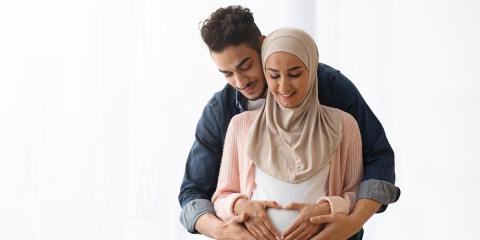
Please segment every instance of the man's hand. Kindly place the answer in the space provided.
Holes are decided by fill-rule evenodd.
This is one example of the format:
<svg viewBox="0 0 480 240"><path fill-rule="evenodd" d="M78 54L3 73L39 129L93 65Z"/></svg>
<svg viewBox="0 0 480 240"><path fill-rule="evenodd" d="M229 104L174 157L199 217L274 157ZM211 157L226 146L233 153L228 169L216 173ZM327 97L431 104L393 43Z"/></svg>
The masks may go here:
<svg viewBox="0 0 480 240"><path fill-rule="evenodd" d="M347 239L357 233L372 215L378 210L381 205L377 202L373 200L367 199L362 199L357 202L353 212L349 215L337 214L323 215L310 218L311 222L319 225L326 224L323 230L311 240L343 240Z"/></svg>
<svg viewBox="0 0 480 240"><path fill-rule="evenodd" d="M339 214L331 214L327 215L312 217L310 220L312 223L322 225L327 224L323 230L318 234L311 240L345 240L352 236L362 228L362 224L357 221L351 215Z"/></svg>
<svg viewBox="0 0 480 240"><path fill-rule="evenodd" d="M300 212L298 217L296 219L282 235L282 239L287 240L298 240L309 239L320 231L323 226L319 224L315 224L310 222L310 217L321 215L325 215L330 213L330 207L327 201L322 203L314 204L292 203L287 205L282 209L291 210L295 210Z"/></svg>
<svg viewBox="0 0 480 240"><path fill-rule="evenodd" d="M241 198L235 202L234 207L234 212L239 215L245 214L248 215L248 219L243 223L251 234L258 239L276 240L280 235L271 222L267 214L266 208L282 208L274 201L254 201Z"/></svg>
<svg viewBox="0 0 480 240"><path fill-rule="evenodd" d="M241 215L232 217L229 221L225 222L224 222L217 227L214 234L216 239L223 240L236 240L234 239L241 240L245 239L248 240L256 240L247 230L243 225L243 224L248 218L247 214L243 214Z"/></svg>
<svg viewBox="0 0 480 240"><path fill-rule="evenodd" d="M245 215L236 216L232 218L228 221L224 222L217 218L217 216L211 213L206 213L199 217L195 224L195 229L202 234L211 238L216 239L221 239L230 240L239 239L255 240L255 239L242 224L245 220L247 216Z"/></svg>

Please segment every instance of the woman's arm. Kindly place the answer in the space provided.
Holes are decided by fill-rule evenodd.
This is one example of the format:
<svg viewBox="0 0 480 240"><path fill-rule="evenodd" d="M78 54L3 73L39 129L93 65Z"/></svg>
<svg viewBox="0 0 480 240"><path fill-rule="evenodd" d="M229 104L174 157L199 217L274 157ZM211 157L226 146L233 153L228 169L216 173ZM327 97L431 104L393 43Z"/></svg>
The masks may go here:
<svg viewBox="0 0 480 240"><path fill-rule="evenodd" d="M217 188L212 198L215 210L218 217L223 220L228 220L237 215L244 215L247 219L244 223L250 234L259 239L275 240L280 235L273 226L266 212L266 208L279 208L278 204L273 201L251 201L247 195L241 193L240 184L240 180L239 161L242 156L237 146L244 143L238 143L237 139L243 139L242 134L246 134L239 129L245 129L244 115L240 114L231 119L227 132L224 147Z"/></svg>
<svg viewBox="0 0 480 240"><path fill-rule="evenodd" d="M343 134L342 141L340 145L340 164L336 165L341 169L340 173L344 172L343 176L334 176L333 180L339 180L343 182L342 189L334 191L333 196L328 196L320 198L318 202L322 202L327 201L330 205L332 214L338 213L345 214L349 214L354 207L356 202L356 196L359 185L362 179L363 168L362 157L362 145L360 131L354 118L350 115L346 113L343 113Z"/></svg>
<svg viewBox="0 0 480 240"><path fill-rule="evenodd" d="M223 220L227 220L234 216L233 207L235 202L240 198L244 198L248 199L248 196L240 193L239 159L239 154L237 146L238 115L231 120L231 121L227 131L224 146L221 165L218 179L217 188L212 198L212 203L213 201L215 211L218 217Z"/></svg>

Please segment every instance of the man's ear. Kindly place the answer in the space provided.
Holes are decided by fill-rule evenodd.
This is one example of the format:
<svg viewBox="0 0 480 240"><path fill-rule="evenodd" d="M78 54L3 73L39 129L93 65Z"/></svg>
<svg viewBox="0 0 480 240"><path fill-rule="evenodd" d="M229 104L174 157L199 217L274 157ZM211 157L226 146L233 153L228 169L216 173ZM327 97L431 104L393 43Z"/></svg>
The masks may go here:
<svg viewBox="0 0 480 240"><path fill-rule="evenodd" d="M265 35L261 35L259 38L260 42L261 45L266 37Z"/></svg>

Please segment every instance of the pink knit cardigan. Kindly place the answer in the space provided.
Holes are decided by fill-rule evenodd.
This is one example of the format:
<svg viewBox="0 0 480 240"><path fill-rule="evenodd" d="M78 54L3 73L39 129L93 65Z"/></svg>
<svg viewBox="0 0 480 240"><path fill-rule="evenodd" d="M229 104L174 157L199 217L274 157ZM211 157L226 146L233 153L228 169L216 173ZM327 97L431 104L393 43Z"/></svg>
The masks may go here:
<svg viewBox="0 0 480 240"><path fill-rule="evenodd" d="M222 160L217 187L212 199L216 213L222 220L228 220L234 215L233 208L235 201L242 197L248 199L252 196L253 189L255 188L255 166L249 159L246 152L246 144L248 132L260 110L255 111L247 111L237 115L232 118L227 131L224 146ZM362 178L362 150L360 132L357 124L354 118L347 113L341 112L343 124L342 131L342 140L338 149L331 159L328 180L328 196L320 198L317 202L327 201L330 205L331 209L331 213L339 213L348 214L354 207L356 200L356 193L360 182Z"/></svg>

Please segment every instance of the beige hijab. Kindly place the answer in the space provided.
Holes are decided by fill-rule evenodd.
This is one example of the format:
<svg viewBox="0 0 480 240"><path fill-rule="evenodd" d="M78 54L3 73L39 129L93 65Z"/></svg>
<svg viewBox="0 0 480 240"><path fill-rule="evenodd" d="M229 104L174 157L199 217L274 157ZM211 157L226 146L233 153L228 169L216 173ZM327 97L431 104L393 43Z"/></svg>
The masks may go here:
<svg viewBox="0 0 480 240"><path fill-rule="evenodd" d="M264 71L267 58L272 54L280 51L290 53L298 57L305 65L309 72L309 81L306 95L299 106L295 108L285 108L275 101L274 96L268 91L266 101L248 134L247 141L247 154L256 166L271 176L283 181L291 183L300 183L315 175L325 167L329 165L329 161L335 152L341 140L342 130L342 124L339 111L320 105L318 98L318 83L317 79L318 51L314 40L302 30L294 28L281 28L268 35L263 43L261 52Z"/></svg>

